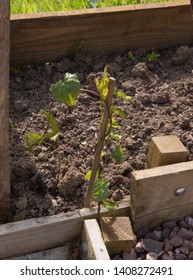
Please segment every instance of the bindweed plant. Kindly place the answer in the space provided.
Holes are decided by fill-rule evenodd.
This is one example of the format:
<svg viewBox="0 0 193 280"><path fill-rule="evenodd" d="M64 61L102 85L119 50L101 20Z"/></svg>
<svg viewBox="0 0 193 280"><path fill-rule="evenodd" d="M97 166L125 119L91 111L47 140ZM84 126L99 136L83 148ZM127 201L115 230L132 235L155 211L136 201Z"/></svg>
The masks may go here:
<svg viewBox="0 0 193 280"><path fill-rule="evenodd" d="M60 175L61 163L59 152L56 151L57 146L57 140L61 132L58 125L56 120L52 112L54 101L66 104L69 108L73 106L79 93L80 89L80 82L75 74L66 73L63 81L59 81L51 85L50 91L51 91L54 100L50 103L48 111L43 111L44 116L46 120L46 122L43 133L41 135L36 133L32 132L27 133L25 140L29 152L33 152L34 147L41 144L45 144L51 147L55 150L58 163L57 182L58 183Z"/></svg>
<svg viewBox="0 0 193 280"><path fill-rule="evenodd" d="M59 182L61 165L60 153L57 149L57 140L61 132L57 123L57 121L52 113L54 102L62 103L67 105L69 109L74 105L80 91L89 93L100 98L100 113L101 111L100 119L98 139L96 144L92 168L85 176L85 179L89 181L89 185L87 189L85 200L85 207L89 207L93 199L98 205L98 221L100 226L100 213L101 205L108 209L113 209L117 205L109 198L109 190L110 182L108 178L104 178L103 174L102 165L103 160L106 156L105 152L107 148L109 141L113 141L114 147L112 152L112 156L115 160L116 164L121 164L124 159L124 154L123 149L120 143L121 139L120 131L120 127L116 120L117 115L123 119L127 118L125 112L115 105L115 100L118 98L122 98L125 102L132 100L125 93L118 91L115 87L115 79L109 76L106 65L104 69L101 79L96 79L95 82L98 93L87 89L80 89L80 82L75 74L66 73L63 81L59 81L52 85L51 84L50 90L54 99L49 105L49 110L43 112L46 122L42 134L38 134L33 132L28 132L25 139L29 152L33 152L34 147L38 145L45 144L50 146L55 150L58 164L57 173L57 183Z"/></svg>
<svg viewBox="0 0 193 280"><path fill-rule="evenodd" d="M104 178L101 167L102 165L102 157L105 157L105 151L110 140L116 143L112 154L117 164L122 164L124 157L123 149L120 144L121 136L119 132L120 127L116 120L117 115L123 119L126 119L127 117L124 111L119 108L115 106L115 100L120 97L126 101L130 101L131 97L126 96L126 94L122 92L117 91L115 87L115 79L108 76L107 67L106 65L101 79L96 79L95 82L100 98L100 105L101 117L99 127L99 131L98 138L97 142L95 146L95 152L92 166L92 170L88 171L85 177L89 182L89 184L85 200L85 207L89 207L93 199L98 205L98 221L100 226L100 211L101 205L108 209L113 209L117 205L112 200L108 198L109 194L109 190L110 182L108 178Z"/></svg>

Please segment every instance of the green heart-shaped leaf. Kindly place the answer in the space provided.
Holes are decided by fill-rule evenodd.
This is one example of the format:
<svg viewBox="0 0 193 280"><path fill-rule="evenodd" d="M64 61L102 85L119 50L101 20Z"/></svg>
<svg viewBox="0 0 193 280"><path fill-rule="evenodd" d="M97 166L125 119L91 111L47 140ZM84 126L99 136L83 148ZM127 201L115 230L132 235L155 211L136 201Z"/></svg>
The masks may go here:
<svg viewBox="0 0 193 280"><path fill-rule="evenodd" d="M52 93L55 100L61 103L64 103L70 107L73 106L79 93L80 89L80 83L78 79L76 74L74 74L66 73L64 77L64 81L61 81L61 80L52 85L50 89Z"/></svg>

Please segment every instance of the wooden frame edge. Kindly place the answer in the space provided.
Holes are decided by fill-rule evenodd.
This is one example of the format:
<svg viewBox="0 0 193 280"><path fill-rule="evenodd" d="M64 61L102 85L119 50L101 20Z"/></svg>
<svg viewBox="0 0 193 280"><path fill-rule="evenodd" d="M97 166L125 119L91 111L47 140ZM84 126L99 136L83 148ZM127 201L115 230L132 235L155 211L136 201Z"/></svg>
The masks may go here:
<svg viewBox="0 0 193 280"><path fill-rule="evenodd" d="M83 225L83 221L87 219L92 219L96 217L97 213L97 208L89 208L72 212L59 214L55 215L21 221L0 225L0 259L3 259L16 256L53 248L64 244L69 241L71 241L80 236L81 236ZM129 204L129 200L127 199L120 203L120 206L116 210L110 211L103 209L102 214L103 216L114 215L114 216L129 215L130 211Z"/></svg>

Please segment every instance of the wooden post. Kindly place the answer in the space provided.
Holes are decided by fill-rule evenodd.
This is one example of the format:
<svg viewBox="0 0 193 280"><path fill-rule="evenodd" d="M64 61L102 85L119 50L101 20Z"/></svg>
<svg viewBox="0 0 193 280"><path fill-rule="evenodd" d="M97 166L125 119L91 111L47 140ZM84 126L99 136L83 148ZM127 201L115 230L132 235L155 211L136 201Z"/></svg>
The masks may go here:
<svg viewBox="0 0 193 280"><path fill-rule="evenodd" d="M162 166L144 170L133 171L131 175L131 208L134 232L144 227L153 227L160 224L165 220L174 219L188 215L192 215L193 213L193 161L185 162Z"/></svg>
<svg viewBox="0 0 193 280"><path fill-rule="evenodd" d="M82 259L89 260L110 260L110 258L106 247L103 240L100 228L96 219L91 219L84 221L84 226L83 228L81 248L82 252Z"/></svg>
<svg viewBox="0 0 193 280"><path fill-rule="evenodd" d="M188 153L187 149L185 147L179 139L174 135L168 135L164 136L152 137L147 157L147 161L146 166L147 168L151 168L160 166L173 164L182 162L186 161Z"/></svg>
<svg viewBox="0 0 193 280"><path fill-rule="evenodd" d="M101 227L104 241L110 256L111 257L114 255L121 253L125 251L130 251L130 250L134 245L136 241L136 238L133 232L131 224L129 217L125 216L123 217L102 217L101 220Z"/></svg>
<svg viewBox="0 0 193 280"><path fill-rule="evenodd" d="M10 33L10 18L9 5L9 1L5 0L1 0L0 9L0 56L1 60L0 67L0 224L5 223L9 214L10 206L10 183L9 166L8 143L8 105L9 100L8 96L9 80L9 55Z"/></svg>

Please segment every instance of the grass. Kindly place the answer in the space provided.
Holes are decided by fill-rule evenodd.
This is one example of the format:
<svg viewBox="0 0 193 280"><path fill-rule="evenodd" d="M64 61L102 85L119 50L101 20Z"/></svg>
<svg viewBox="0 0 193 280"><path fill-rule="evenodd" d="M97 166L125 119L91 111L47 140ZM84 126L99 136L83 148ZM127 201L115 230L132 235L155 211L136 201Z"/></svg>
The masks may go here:
<svg viewBox="0 0 193 280"><path fill-rule="evenodd" d="M25 14L29 13L48 12L57 11L68 10L83 9L103 7L116 6L133 4L137 4L144 3L142 4L151 3L166 2L170 0L40 0L10 0L11 14Z"/></svg>

